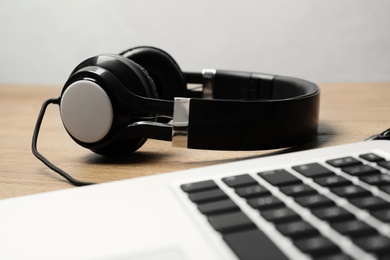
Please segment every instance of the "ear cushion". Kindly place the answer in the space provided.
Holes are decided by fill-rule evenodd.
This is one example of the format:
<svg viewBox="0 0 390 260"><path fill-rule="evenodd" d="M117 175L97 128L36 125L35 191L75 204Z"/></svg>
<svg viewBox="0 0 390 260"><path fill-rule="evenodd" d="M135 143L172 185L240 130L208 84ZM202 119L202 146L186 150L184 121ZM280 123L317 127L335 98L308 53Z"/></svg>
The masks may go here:
<svg viewBox="0 0 390 260"><path fill-rule="evenodd" d="M123 52L120 55L137 63L147 70L150 76L153 80L156 86L159 98L163 99L172 100L177 96L186 97L186 81L180 68L176 62L169 54L162 50L154 47L146 46L142 46L140 47L136 47Z"/></svg>
<svg viewBox="0 0 390 260"><path fill-rule="evenodd" d="M118 63L116 67L110 70L115 70L114 73L121 81L125 87L134 93L143 96L153 98L158 98L158 93L155 85L153 80L145 69L134 61L127 59L120 55L112 54L103 54L106 56L111 57L114 59L118 59L118 61L128 66L127 67L121 66ZM135 85L133 78L129 77L130 73L127 71L130 69L134 69L138 71L138 75L142 78L140 78L142 85L141 89L133 89ZM105 68L109 70L111 68Z"/></svg>
<svg viewBox="0 0 390 260"><path fill-rule="evenodd" d="M132 92L138 95L146 97L154 98L158 98L158 96L156 88L152 78L149 75L147 71L138 64L133 61L116 54L104 54L87 59L79 64L72 72L71 75L83 68L90 66L96 66L101 67L111 72L122 84L125 87Z"/></svg>

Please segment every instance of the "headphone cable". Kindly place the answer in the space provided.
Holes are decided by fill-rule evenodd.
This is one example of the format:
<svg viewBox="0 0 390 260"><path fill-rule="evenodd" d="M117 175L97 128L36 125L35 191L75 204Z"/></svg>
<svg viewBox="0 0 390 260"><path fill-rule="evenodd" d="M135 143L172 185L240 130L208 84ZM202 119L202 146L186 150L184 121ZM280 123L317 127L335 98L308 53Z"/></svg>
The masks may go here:
<svg viewBox="0 0 390 260"><path fill-rule="evenodd" d="M52 98L47 100L43 103L37 119L32 138L32 153L44 164L49 168L60 175L64 178L70 183L75 186L83 186L95 184L95 183L79 181L80 180L75 179L68 174L64 171L56 166L52 163L39 152L38 153L37 145L39 132L40 130L44 115L49 104L58 104L60 103L60 99L61 98L57 97L56 98Z"/></svg>

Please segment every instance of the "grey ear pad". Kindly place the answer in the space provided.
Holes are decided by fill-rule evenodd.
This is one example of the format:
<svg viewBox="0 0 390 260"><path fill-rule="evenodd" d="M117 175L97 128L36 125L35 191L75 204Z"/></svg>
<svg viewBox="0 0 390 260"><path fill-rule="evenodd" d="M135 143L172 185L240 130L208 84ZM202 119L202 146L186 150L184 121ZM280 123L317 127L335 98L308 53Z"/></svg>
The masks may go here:
<svg viewBox="0 0 390 260"><path fill-rule="evenodd" d="M163 99L172 100L176 97L184 97L187 95L186 82L183 74L180 68L173 58L169 54L162 50L154 47L142 46L123 51L120 55L133 61L143 67L149 74L149 75L153 80L157 90L159 98Z"/></svg>

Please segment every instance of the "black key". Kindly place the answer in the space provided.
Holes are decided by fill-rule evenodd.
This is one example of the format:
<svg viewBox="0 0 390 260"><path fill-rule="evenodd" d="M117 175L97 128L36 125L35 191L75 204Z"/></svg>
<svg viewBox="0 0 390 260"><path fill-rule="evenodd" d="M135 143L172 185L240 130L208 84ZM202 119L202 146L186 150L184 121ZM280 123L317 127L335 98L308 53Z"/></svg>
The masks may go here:
<svg viewBox="0 0 390 260"><path fill-rule="evenodd" d="M251 185L257 184L257 180L256 182L251 176L247 174L243 174L243 175L234 176L223 178L223 182L230 187L234 188L242 186Z"/></svg>
<svg viewBox="0 0 390 260"><path fill-rule="evenodd" d="M383 222L390 223L390 209L382 209L384 210L379 210L371 212L372 215L376 218Z"/></svg>
<svg viewBox="0 0 390 260"><path fill-rule="evenodd" d="M358 165L356 166L345 167L341 170L352 176L361 176L380 173L380 171L379 170L368 165Z"/></svg>
<svg viewBox="0 0 390 260"><path fill-rule="evenodd" d="M223 214L209 216L208 219L210 223L214 228L216 230L219 232L224 233L243 230L255 227L254 223L242 212L240 211L236 211L238 212L234 212Z"/></svg>
<svg viewBox="0 0 390 260"><path fill-rule="evenodd" d="M390 161L381 161L383 162L378 162L378 165L388 170L390 170Z"/></svg>
<svg viewBox="0 0 390 260"><path fill-rule="evenodd" d="M348 185L350 186L347 186L332 188L331 189L332 192L341 197L350 198L366 196L370 195L371 193L365 189L359 186L352 185Z"/></svg>
<svg viewBox="0 0 390 260"><path fill-rule="evenodd" d="M352 204L359 208L364 209L370 210L382 208L382 209L386 208L390 208L390 203L381 198L374 196L369 196L367 197L366 197L351 199L350 202Z"/></svg>
<svg viewBox="0 0 390 260"><path fill-rule="evenodd" d="M342 157L344 158L340 158L329 160L328 160L325 162L332 166L338 168L345 167L362 164L362 162L352 157Z"/></svg>
<svg viewBox="0 0 390 260"><path fill-rule="evenodd" d="M338 253L330 255L317 258L314 260L352 260L354 259L349 256L343 253Z"/></svg>
<svg viewBox="0 0 390 260"><path fill-rule="evenodd" d="M197 192L190 193L189 196L190 200L195 203L200 203L217 200L223 199L227 198L227 195L220 189L212 189L214 190L210 190Z"/></svg>
<svg viewBox="0 0 390 260"><path fill-rule="evenodd" d="M284 204L281 200L276 197L272 195L264 197L250 199L247 201L250 206L257 209L262 210L274 208L283 206Z"/></svg>
<svg viewBox="0 0 390 260"><path fill-rule="evenodd" d="M301 220L297 221L293 222L280 224L276 225L277 230L285 236L290 237L295 239L310 236L314 236L319 234L318 230L313 227L312 225L305 221Z"/></svg>
<svg viewBox="0 0 390 260"><path fill-rule="evenodd" d="M339 175L332 175L334 176L323 177L314 179L315 182L320 185L324 187L331 187L344 186L352 183L351 182L351 181Z"/></svg>
<svg viewBox="0 0 390 260"><path fill-rule="evenodd" d="M310 163L312 164L308 164L291 167L295 170L305 176L310 178L314 178L322 176L332 175L334 174L332 171L318 163Z"/></svg>
<svg viewBox="0 0 390 260"><path fill-rule="evenodd" d="M280 249L261 231L257 229L243 231L227 234L222 237L228 245L232 249L239 259L243 260L264 259L271 259L286 260L288 259Z"/></svg>
<svg viewBox="0 0 390 260"><path fill-rule="evenodd" d="M258 173L259 176L263 178L271 184L276 186L280 186L289 185L302 182L301 181L301 180L285 170L281 169L280 170L276 170L263 172Z"/></svg>
<svg viewBox="0 0 390 260"><path fill-rule="evenodd" d="M351 219L354 219L354 215L345 209L337 206L331 206L333 207L322 208L313 210L312 213L320 219L330 222L334 222Z"/></svg>
<svg viewBox="0 0 390 260"><path fill-rule="evenodd" d="M382 161L385 159L373 153L367 153L365 154L359 155L359 157L367 161L372 162L377 162Z"/></svg>
<svg viewBox="0 0 390 260"><path fill-rule="evenodd" d="M373 253L378 255L387 254L390 252L390 239L384 236L380 235L373 235L375 236L363 237L354 240L355 243L364 250L368 252Z"/></svg>
<svg viewBox="0 0 390 260"><path fill-rule="evenodd" d="M380 186L379 189L382 190L382 191L390 194L390 185L386 185L384 186Z"/></svg>
<svg viewBox="0 0 390 260"><path fill-rule="evenodd" d="M239 210L239 207L230 199L226 199L218 201L199 204L198 207L199 211L204 214L207 215L223 213L233 211Z"/></svg>
<svg viewBox="0 0 390 260"><path fill-rule="evenodd" d="M294 241L294 243L302 252L315 256L335 253L340 251L339 247L329 240L328 238L320 236L316 236L318 237L315 237Z"/></svg>
<svg viewBox="0 0 390 260"><path fill-rule="evenodd" d="M305 184L294 184L296 185L284 186L279 189L288 196L296 197L311 194L316 194L317 192L316 190Z"/></svg>
<svg viewBox="0 0 390 260"><path fill-rule="evenodd" d="M327 197L321 194L318 194L314 195L302 197L299 197L294 200L303 207L306 207L312 209L322 207L331 206L335 204L334 201L333 201Z"/></svg>
<svg viewBox="0 0 390 260"><path fill-rule="evenodd" d="M300 217L296 212L289 208L285 207L281 208L273 209L269 210L261 211L261 215L268 221L277 224L290 221L298 220L301 218Z"/></svg>
<svg viewBox="0 0 390 260"><path fill-rule="evenodd" d="M205 181L190 183L181 185L181 189L185 192L190 193L190 192L194 192L206 190L218 188L217 184L213 181L211 180L207 180Z"/></svg>
<svg viewBox="0 0 390 260"><path fill-rule="evenodd" d="M390 175L384 174L374 174L376 175L372 175L364 176L360 177L359 179L371 185L380 186L389 184L390 186Z"/></svg>
<svg viewBox="0 0 390 260"><path fill-rule="evenodd" d="M352 237L365 236L369 234L373 234L377 232L375 228L372 227L366 223L362 221L356 219L354 220L353 220L342 222L335 223L331 225L336 231L344 235Z"/></svg>
<svg viewBox="0 0 390 260"><path fill-rule="evenodd" d="M238 188L234 191L241 197L246 198L258 196L261 196L270 194L270 192L264 187L260 185L252 185L254 186L250 186Z"/></svg>

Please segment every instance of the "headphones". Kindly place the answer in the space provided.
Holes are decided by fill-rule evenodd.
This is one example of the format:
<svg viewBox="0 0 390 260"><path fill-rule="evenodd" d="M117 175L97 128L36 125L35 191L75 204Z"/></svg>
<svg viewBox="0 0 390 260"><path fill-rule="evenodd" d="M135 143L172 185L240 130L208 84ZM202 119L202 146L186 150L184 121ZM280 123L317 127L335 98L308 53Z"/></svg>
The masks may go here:
<svg viewBox="0 0 390 260"><path fill-rule="evenodd" d="M173 146L198 149L225 150L246 150L273 149L298 145L316 138L318 123L320 89L315 83L296 78L259 73L206 69L201 72L183 72L173 58L163 50L154 47L142 46L130 49L120 54L105 54L89 58L79 64L71 73L62 90L60 97L46 102L58 104L63 125L72 139L80 145L102 155L113 156L126 155L139 149L148 138L171 141ZM37 121L36 136L40 126Z"/></svg>

